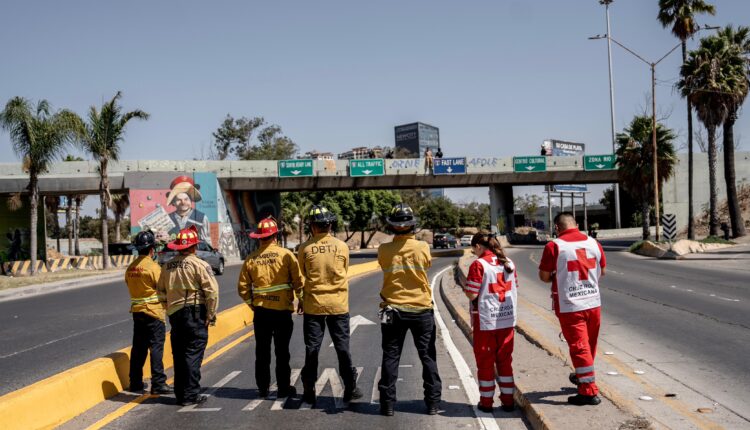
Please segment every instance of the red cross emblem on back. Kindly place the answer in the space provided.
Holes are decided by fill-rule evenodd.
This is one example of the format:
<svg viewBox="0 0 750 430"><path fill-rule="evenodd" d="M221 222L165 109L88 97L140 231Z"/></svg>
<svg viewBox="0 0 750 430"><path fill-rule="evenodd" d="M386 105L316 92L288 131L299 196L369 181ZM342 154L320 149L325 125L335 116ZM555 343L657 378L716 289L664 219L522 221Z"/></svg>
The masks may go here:
<svg viewBox="0 0 750 430"><path fill-rule="evenodd" d="M489 283L488 288L489 292L493 294L497 294L500 302L505 302L505 293L510 290L512 286L512 282L506 282L502 273L497 275L497 279L495 283Z"/></svg>
<svg viewBox="0 0 750 430"><path fill-rule="evenodd" d="M597 268L597 263L596 258L588 258L585 248L580 248L575 251L576 252L577 260L567 262L567 267L569 272L573 272L577 271L579 275L579 280L589 280L589 270Z"/></svg>

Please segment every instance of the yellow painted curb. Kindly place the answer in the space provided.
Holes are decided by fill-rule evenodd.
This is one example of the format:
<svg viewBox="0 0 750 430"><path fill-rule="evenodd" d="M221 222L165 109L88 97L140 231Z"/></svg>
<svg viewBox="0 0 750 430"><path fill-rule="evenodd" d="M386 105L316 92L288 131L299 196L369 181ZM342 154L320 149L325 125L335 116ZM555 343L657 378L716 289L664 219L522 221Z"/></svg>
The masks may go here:
<svg viewBox="0 0 750 430"><path fill-rule="evenodd" d="M0 397L0 429L7 430L50 429L57 426L84 412L99 403L117 394L129 385L129 370L130 346L103 357L95 359ZM253 314L248 305L240 304L217 314L217 325L209 328L208 347L252 324ZM379 266L377 261L350 266L349 278L377 270ZM173 367L171 344L168 340L164 346L163 362L165 369ZM144 379L151 375L147 360L144 370Z"/></svg>

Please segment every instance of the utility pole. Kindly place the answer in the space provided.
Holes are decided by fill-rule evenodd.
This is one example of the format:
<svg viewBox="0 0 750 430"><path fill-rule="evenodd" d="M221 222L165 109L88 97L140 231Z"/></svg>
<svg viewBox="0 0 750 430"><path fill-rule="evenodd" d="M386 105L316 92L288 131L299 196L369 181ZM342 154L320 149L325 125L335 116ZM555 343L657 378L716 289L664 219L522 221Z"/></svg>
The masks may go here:
<svg viewBox="0 0 750 430"><path fill-rule="evenodd" d="M611 48L611 29L610 24L609 5L615 0L600 0L600 4L605 5L608 58L609 81L610 99L611 127L612 153L616 153L615 113L614 90L613 72ZM615 182L614 186L615 208L615 220L617 229L621 228L620 200L619 183Z"/></svg>
<svg viewBox="0 0 750 430"><path fill-rule="evenodd" d="M652 156L653 172L654 202L655 206L655 237L657 243L659 241L660 209L658 170L657 131L656 113L655 90L655 71L656 63L651 63L652 95L652 148L653 154Z"/></svg>

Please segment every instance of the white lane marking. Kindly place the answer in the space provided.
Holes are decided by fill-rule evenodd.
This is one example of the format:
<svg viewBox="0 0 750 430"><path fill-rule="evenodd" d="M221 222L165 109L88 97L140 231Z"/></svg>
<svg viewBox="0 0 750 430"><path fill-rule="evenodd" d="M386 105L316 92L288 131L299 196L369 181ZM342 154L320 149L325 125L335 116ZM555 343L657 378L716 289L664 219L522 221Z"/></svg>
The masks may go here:
<svg viewBox="0 0 750 430"><path fill-rule="evenodd" d="M26 349L21 350L5 355L0 356L0 359L8 358L13 356L27 352L53 344L62 341L70 339L74 337L86 334L116 325L131 321L131 319L125 319L119 321L79 332L74 333L70 335L57 339L52 340Z"/></svg>
<svg viewBox="0 0 750 430"><path fill-rule="evenodd" d="M207 390L204 394L205 395L210 397L220 388L224 386L243 371L233 371L226 376ZM214 412L222 409L220 407L208 408L197 408L198 405L189 405L191 406L186 406L180 409L178 412Z"/></svg>
<svg viewBox="0 0 750 430"><path fill-rule="evenodd" d="M398 368L411 368L414 366L410 364L403 364L398 366L400 367Z"/></svg>
<svg viewBox="0 0 750 430"><path fill-rule="evenodd" d="M378 385L381 375L381 367L379 366L376 371L372 390L371 399L371 403L374 404L379 404L379 390Z"/></svg>
<svg viewBox="0 0 750 430"><path fill-rule="evenodd" d="M270 410L282 410L284 405L288 398L278 398L272 403ZM292 369L290 376L290 385L293 386L295 385L300 375L302 369Z"/></svg>
<svg viewBox="0 0 750 430"><path fill-rule="evenodd" d="M698 293L698 294L718 299L731 302L740 302L740 299L737 299L729 298L717 295L713 293ZM686 289L678 288L678 287L674 285L670 285L670 289L675 289L680 291L693 293L694 291L691 289Z"/></svg>
<svg viewBox="0 0 750 430"><path fill-rule="evenodd" d="M366 318L361 315L356 315L350 319L350 337L354 332L357 327L361 325L375 325L375 323ZM329 347L333 347L335 343L331 342Z"/></svg>
<svg viewBox="0 0 750 430"><path fill-rule="evenodd" d="M321 373L315 385L315 389L316 393L321 393L325 388L326 384L330 384L337 409L342 409L344 406L343 398L344 386L335 368L325 368ZM303 403L299 409L302 410L307 410L311 409L312 405L305 403Z"/></svg>
<svg viewBox="0 0 750 430"><path fill-rule="evenodd" d="M251 411L258 407L266 399L262 398L257 398L250 401L242 410L245 411ZM276 392L277 386L274 382L269 388L269 394L268 399L276 399Z"/></svg>
<svg viewBox="0 0 750 430"><path fill-rule="evenodd" d="M494 414L481 412L476 408L479 401L479 389L470 368L455 345L448 329L440 313L436 302L434 306L434 311L444 344L448 352L459 375L466 394L481 428L488 430L499 430L499 427L493 415ZM436 281L448 270L452 269L452 267L447 267L436 274L433 278L431 284L431 288L434 294L436 290Z"/></svg>

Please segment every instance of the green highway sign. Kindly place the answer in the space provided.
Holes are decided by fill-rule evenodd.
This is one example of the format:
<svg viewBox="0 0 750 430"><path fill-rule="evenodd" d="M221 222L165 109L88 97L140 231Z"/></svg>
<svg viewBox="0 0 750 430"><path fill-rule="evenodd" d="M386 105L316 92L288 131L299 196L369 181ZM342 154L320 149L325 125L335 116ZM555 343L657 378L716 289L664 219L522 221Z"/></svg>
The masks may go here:
<svg viewBox="0 0 750 430"><path fill-rule="evenodd" d="M278 161L278 175L280 178L291 177L309 177L313 176L313 159L299 159L297 160L282 160Z"/></svg>
<svg viewBox="0 0 750 430"><path fill-rule="evenodd" d="M354 159L349 161L350 177L359 177L380 176L384 175L384 159Z"/></svg>
<svg viewBox="0 0 750 430"><path fill-rule="evenodd" d="M546 171L546 156L522 156L520 157L513 157L514 172L541 172Z"/></svg>
<svg viewBox="0 0 750 430"><path fill-rule="evenodd" d="M616 162L615 156L612 154L607 154L603 155L590 155L584 156L584 168L586 171L609 170L614 170Z"/></svg>

